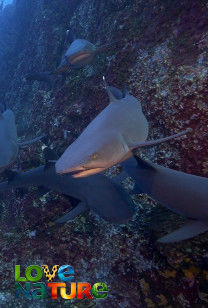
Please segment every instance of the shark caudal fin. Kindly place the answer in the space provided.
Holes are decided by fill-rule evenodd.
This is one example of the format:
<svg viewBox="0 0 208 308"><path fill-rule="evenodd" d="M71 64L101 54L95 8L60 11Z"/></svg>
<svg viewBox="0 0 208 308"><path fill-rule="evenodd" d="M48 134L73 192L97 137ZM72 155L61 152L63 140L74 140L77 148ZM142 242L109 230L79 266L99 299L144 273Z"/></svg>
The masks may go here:
<svg viewBox="0 0 208 308"><path fill-rule="evenodd" d="M194 237L205 232L206 231L208 231L208 222L198 221L193 220L189 220L185 225L171 233L163 237L158 240L159 243L170 243L177 242L189 239Z"/></svg>

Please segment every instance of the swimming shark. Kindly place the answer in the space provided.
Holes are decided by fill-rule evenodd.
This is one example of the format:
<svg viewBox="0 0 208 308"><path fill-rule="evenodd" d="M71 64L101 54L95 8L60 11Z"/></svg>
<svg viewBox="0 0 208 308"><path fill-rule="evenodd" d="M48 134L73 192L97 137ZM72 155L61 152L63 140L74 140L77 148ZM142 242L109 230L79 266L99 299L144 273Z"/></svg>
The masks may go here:
<svg viewBox="0 0 208 308"><path fill-rule="evenodd" d="M128 93L125 89L122 91L114 87L110 87L105 83L110 102L108 106L88 125L82 133L66 150L56 163L56 172L61 174L66 173L73 173L73 177L83 177L101 172L108 168L117 164L132 156L132 149L137 148L148 146L167 141L185 134L189 131L187 130L182 132L165 138L151 141L146 141L149 127L146 117L144 116L140 102L133 96Z"/></svg>
<svg viewBox="0 0 208 308"><path fill-rule="evenodd" d="M68 73L72 69L78 69L92 63L95 57L100 53L105 51L111 46L116 44L116 41L102 45L98 47L89 41L85 39L77 38L71 29L66 30L66 37L65 41L69 44L66 51L62 57L61 62L57 69L47 72L31 72L25 76L26 80L31 81L33 80L47 82L50 89L52 86L52 75L58 74L62 74L64 79L64 73Z"/></svg>
<svg viewBox="0 0 208 308"><path fill-rule="evenodd" d="M13 111L7 108L4 112L0 112L0 169L1 171L5 169L7 167L15 160L17 156L19 151L19 147L23 147L27 145L29 145L42 139L44 137L42 136L38 137L29 141L28 141L21 143L18 142L17 129L15 121L15 117Z"/></svg>
<svg viewBox="0 0 208 308"><path fill-rule="evenodd" d="M129 196L124 192L120 186L115 184L108 178L101 174L79 179L74 179L70 174L64 175L59 175L56 173L54 164L46 163L47 164L22 173L10 172L9 180L0 184L0 193L13 188L26 188L35 185L39 187L41 186L54 191L70 196L79 200L80 202L74 209L57 220L56 223L61 224L73 219L78 215L89 209L93 211L107 221L117 224L122 224L127 222L133 215L135 210L134 207L133 202ZM54 155L53 151L48 148L44 148L44 153L47 161L49 156Z"/></svg>
<svg viewBox="0 0 208 308"><path fill-rule="evenodd" d="M110 47L111 45L115 45L117 43L115 42L106 44L98 47L86 39L76 38L75 35L71 29L66 30L66 38L69 43L69 45L65 53L62 58L61 62L57 69L53 72L55 73L59 73L66 72L71 68L81 68L93 62L94 59L96 55L104 51Z"/></svg>
<svg viewBox="0 0 208 308"><path fill-rule="evenodd" d="M208 230L208 178L193 175L171 169L142 159L136 156L133 157L122 163L122 166L128 175L132 177L139 189L139 193L144 192L163 206L188 219L187 223L175 231L159 239L158 242L163 243L170 243L185 240L191 238Z"/></svg>

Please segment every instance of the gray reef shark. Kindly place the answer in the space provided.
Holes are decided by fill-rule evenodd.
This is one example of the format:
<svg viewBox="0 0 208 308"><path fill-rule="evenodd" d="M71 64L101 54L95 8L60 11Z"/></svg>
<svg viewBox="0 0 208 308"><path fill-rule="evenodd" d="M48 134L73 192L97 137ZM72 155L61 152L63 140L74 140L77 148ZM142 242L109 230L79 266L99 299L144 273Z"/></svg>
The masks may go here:
<svg viewBox="0 0 208 308"><path fill-rule="evenodd" d="M134 180L140 191L146 193L160 204L178 214L188 218L188 222L183 226L177 230L165 236L158 240L161 243L170 243L185 240L191 238L208 230L208 178L193 175L181 172L147 161L135 156L135 160L133 157L122 163L122 166L125 170Z"/></svg>
<svg viewBox="0 0 208 308"><path fill-rule="evenodd" d="M119 163L132 156L132 150L136 148L148 146L163 142L180 136L186 134L188 130L182 132L168 137L152 141L146 141L148 134L148 123L142 111L141 105L139 101L125 90L121 91L114 87L110 87L106 85L106 87L110 101L109 105L88 125L82 133L66 150L56 163L56 169L57 173L73 173L73 177L83 177L100 172Z"/></svg>
<svg viewBox="0 0 208 308"><path fill-rule="evenodd" d="M13 111L9 109L8 109L3 112L0 112L0 169L1 171L5 169L7 167L15 160L17 156L19 151L19 147L22 147L33 143L43 138L43 136L38 137L32 140L21 143L18 142L17 130L15 122L15 117Z"/></svg>
<svg viewBox="0 0 208 308"><path fill-rule="evenodd" d="M113 223L120 224L126 223L133 216L135 209L130 196L122 190L122 188L114 183L108 178L101 174L79 179L74 179L70 174L64 175L59 175L56 173L54 165L49 164L49 165L38 167L23 173L18 173L10 172L11 176L8 182L4 182L0 184L0 193L13 188L26 188L34 185L41 186L54 191L70 196L79 200L80 202L77 206L68 213L56 221L56 223L64 223L75 218L76 216L89 209L94 211L97 214L106 220ZM51 155L51 151L47 147L45 150L46 156Z"/></svg>

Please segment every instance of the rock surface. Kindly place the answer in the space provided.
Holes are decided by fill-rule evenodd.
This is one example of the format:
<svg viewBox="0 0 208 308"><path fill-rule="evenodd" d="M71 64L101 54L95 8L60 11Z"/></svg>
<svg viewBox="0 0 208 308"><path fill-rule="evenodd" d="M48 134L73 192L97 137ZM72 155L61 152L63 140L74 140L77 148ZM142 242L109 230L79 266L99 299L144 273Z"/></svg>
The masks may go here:
<svg viewBox="0 0 208 308"><path fill-rule="evenodd" d="M156 162L175 169L202 176L208 177L208 19L208 2L204 0L193 1L187 0L134 0L16 0L13 5L6 7L0 14L0 59L0 73L1 90L0 97L16 114L18 130L21 141L44 132L48 135L48 143L60 154L75 140L86 126L107 104L108 99L101 80L104 74L109 84L120 87L125 83L130 92L141 101L144 112L150 123L149 139L158 138L169 135L189 127L194 130L187 137L143 151L140 154ZM70 304L65 301L50 301L29 302L22 299L17 301L14 296L14 264L20 264L24 267L33 264L41 265L70 264L75 268L76 281L99 282L106 282L109 287L109 295L107 299L94 301L74 301L71 306L78 307L207 307L208 297L208 261L207 238L205 234L183 243L168 245L158 245L156 239L173 230L183 223L183 219L164 209L144 195L132 195L136 209L136 215L128 225L116 226L108 223L91 213L82 216L58 229L47 229L51 221L60 216L72 206L69 200L51 191L40 198L36 188L32 188L27 192L13 191L8 195L2 195L0 202L0 278L1 282L0 295L0 307L61 307ZM53 71L58 65L67 46L65 42L65 32L67 28L75 29L77 36L87 39L98 45L113 42L108 50L98 56L93 64L83 69L70 71L63 81L60 76L52 76L53 88L49 90L47 86L38 82L28 84L23 77L29 72ZM11 168L26 170L44 163L41 144L37 144L21 150L18 161ZM131 181L127 179L123 186L131 193ZM32 231L37 229L42 233L38 236ZM112 175L115 171L114 167L107 174Z"/></svg>

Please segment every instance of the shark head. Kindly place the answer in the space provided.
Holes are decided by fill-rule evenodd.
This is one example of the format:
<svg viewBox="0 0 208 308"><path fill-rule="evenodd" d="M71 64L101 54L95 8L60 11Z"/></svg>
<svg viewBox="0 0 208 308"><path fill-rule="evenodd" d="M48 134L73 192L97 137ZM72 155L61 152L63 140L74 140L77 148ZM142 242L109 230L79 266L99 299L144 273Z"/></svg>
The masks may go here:
<svg viewBox="0 0 208 308"><path fill-rule="evenodd" d="M56 169L57 173L73 173L73 177L85 177L102 171L119 163L125 159L129 158L132 154L130 150L132 143L146 140L148 129L148 123L142 112L141 105L136 98L129 94L124 86L122 91L106 84L105 78L103 78L108 95L111 103L90 123L82 133L66 150L56 163Z"/></svg>
<svg viewBox="0 0 208 308"><path fill-rule="evenodd" d="M55 73L62 73L68 71L68 70L70 66L70 64L67 57L65 56L63 56L60 64L56 70L55 69Z"/></svg>
<svg viewBox="0 0 208 308"><path fill-rule="evenodd" d="M96 135L88 142L85 138L81 136L73 143L68 148L59 159L56 163L56 172L61 174L66 173L72 173L74 177L85 177L97 173L101 172L114 165L118 163L129 151L129 149L124 140L122 136L113 131L109 131L100 133ZM80 149L80 144L83 146ZM73 154L76 153L76 155Z"/></svg>

